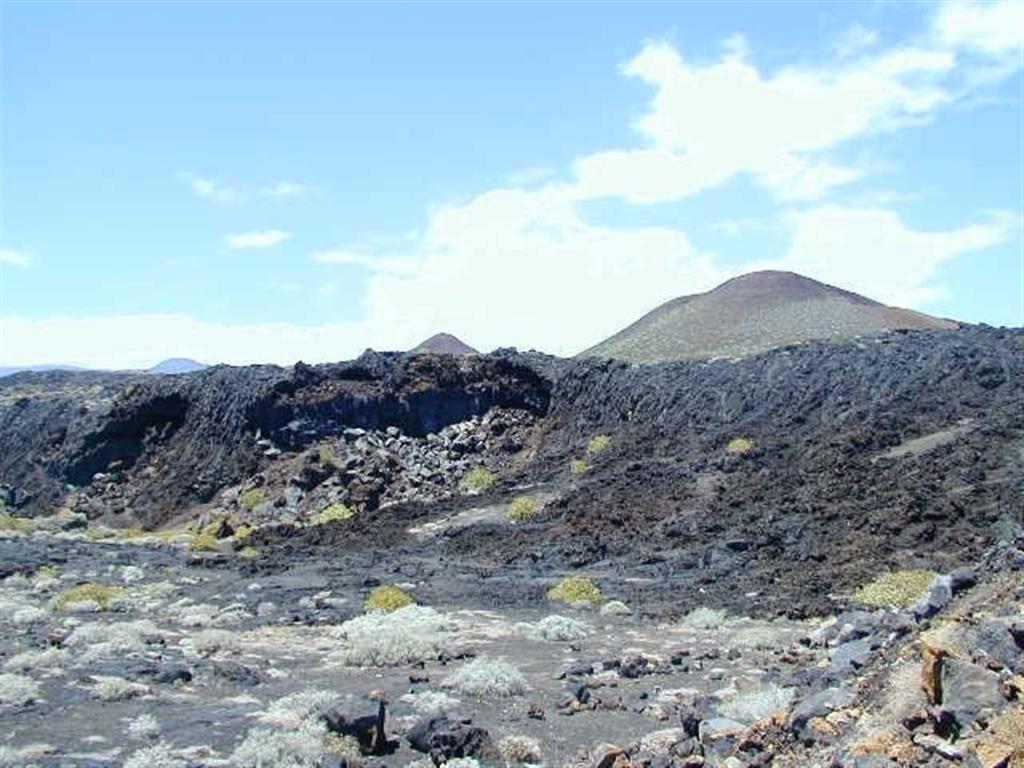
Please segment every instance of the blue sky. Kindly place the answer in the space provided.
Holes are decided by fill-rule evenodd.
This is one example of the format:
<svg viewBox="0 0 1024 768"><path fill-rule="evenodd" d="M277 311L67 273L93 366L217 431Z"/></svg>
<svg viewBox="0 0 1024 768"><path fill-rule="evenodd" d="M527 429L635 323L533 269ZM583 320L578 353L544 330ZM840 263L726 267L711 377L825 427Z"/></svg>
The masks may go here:
<svg viewBox="0 0 1024 768"><path fill-rule="evenodd" d="M670 297L703 290L749 269L787 267L891 303L964 320L1002 325L1022 324L1022 35L1024 4L1005 0L987 3L219 3L5 3L1 6L2 164L0 171L0 363L62 362L109 367L143 366L172 355L235 363L340 360L367 348L405 348L442 329L483 349L510 344L570 355L594 343Z"/></svg>

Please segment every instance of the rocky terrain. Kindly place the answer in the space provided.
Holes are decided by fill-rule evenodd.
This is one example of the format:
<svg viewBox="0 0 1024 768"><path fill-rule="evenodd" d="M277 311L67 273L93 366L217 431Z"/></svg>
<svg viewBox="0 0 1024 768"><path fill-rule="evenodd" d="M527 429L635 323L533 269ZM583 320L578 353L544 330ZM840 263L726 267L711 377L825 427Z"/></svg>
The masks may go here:
<svg viewBox="0 0 1024 768"><path fill-rule="evenodd" d="M718 357L739 357L813 339L843 339L897 329L952 329L957 323L909 310L886 306L863 296L789 272L761 271L734 278L706 293L680 297L661 305L618 333L582 353L581 357L608 357L642 363Z"/></svg>
<svg viewBox="0 0 1024 768"><path fill-rule="evenodd" d="M420 760L451 765L668 766L1019 766L1024 764L1024 537L1024 331L963 327L812 341L737 360L689 361L639 366L613 360L567 360L503 349L489 355L367 353L355 361L322 366L214 368L176 376L82 372L21 373L5 379L0 394L2 649L0 764L54 766L404 766Z"/></svg>

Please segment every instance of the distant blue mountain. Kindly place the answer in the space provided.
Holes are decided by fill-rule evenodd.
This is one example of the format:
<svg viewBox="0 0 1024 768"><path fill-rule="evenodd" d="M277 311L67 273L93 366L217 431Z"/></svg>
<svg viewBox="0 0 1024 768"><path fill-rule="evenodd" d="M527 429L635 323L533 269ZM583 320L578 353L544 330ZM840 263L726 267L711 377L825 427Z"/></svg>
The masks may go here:
<svg viewBox="0 0 1024 768"><path fill-rule="evenodd" d="M4 377L25 371L33 372L54 371L85 371L90 369L76 366L57 364L39 364L41 365L17 366L4 366L0 365L0 377Z"/></svg>

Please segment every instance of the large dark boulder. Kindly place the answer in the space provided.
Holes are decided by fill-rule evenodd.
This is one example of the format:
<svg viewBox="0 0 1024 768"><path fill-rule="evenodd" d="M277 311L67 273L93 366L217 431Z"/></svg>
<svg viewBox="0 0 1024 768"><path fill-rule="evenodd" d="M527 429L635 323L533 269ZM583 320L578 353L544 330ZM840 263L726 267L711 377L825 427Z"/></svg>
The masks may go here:
<svg viewBox="0 0 1024 768"><path fill-rule="evenodd" d="M472 725L471 719L455 719L443 715L423 718L409 731L407 738L412 748L429 755L435 762L448 760L453 757L486 757L494 753L494 745L487 730L481 727Z"/></svg>

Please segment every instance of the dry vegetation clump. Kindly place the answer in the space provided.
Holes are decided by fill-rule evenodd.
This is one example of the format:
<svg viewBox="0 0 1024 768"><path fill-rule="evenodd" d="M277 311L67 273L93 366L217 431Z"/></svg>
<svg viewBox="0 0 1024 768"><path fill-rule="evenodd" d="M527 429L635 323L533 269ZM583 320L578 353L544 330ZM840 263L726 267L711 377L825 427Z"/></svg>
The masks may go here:
<svg viewBox="0 0 1024 768"><path fill-rule="evenodd" d="M145 747L134 752L125 760L123 768L186 768L188 761L175 755L170 746L164 742L149 747Z"/></svg>
<svg viewBox="0 0 1024 768"><path fill-rule="evenodd" d="M36 528L35 521L30 518L26 518L16 517L6 512L0 512L0 532L5 532L19 534L30 534L34 532Z"/></svg>
<svg viewBox="0 0 1024 768"><path fill-rule="evenodd" d="M96 676L91 691L94 697L107 702L123 701L150 693L149 687L143 684L134 682L118 676Z"/></svg>
<svg viewBox="0 0 1024 768"><path fill-rule="evenodd" d="M561 615L550 615L534 623L524 623L519 625L520 632L531 639L553 641L574 641L583 639L591 633L590 627L583 622Z"/></svg>
<svg viewBox="0 0 1024 768"><path fill-rule="evenodd" d="M581 475L588 471L589 465L586 461L579 459L570 461L570 472L574 475Z"/></svg>
<svg viewBox="0 0 1024 768"><path fill-rule="evenodd" d="M103 610L107 610L113 600L124 595L125 589L121 586L101 584L92 582L86 582L62 591L54 599L54 607L59 610L65 610L76 604L93 603Z"/></svg>
<svg viewBox="0 0 1024 768"><path fill-rule="evenodd" d="M506 697L522 693L528 688L526 680L519 670L506 661L482 656L471 661L457 670L444 681L443 686L467 695L483 697Z"/></svg>
<svg viewBox="0 0 1024 768"><path fill-rule="evenodd" d="M354 514L352 510L343 503L338 502L330 505L312 518L309 523L312 526L317 526L339 521L350 519Z"/></svg>
<svg viewBox="0 0 1024 768"><path fill-rule="evenodd" d="M706 630L718 628L728 620L728 614L726 611L702 606L692 610L685 616L681 620L682 624L693 629L699 629Z"/></svg>
<svg viewBox="0 0 1024 768"><path fill-rule="evenodd" d="M22 707L33 702L40 700L39 683L29 677L14 673L0 673L0 705L14 707Z"/></svg>
<svg viewBox="0 0 1024 768"><path fill-rule="evenodd" d="M3 667L6 671L21 672L26 672L44 670L51 670L60 666L64 659L66 653L63 649L50 647L43 649L29 649L12 656L4 662Z"/></svg>
<svg viewBox="0 0 1024 768"><path fill-rule="evenodd" d="M918 601L927 594L937 574L933 571L917 569L892 572L883 574L857 591L853 596L854 602L871 607L885 607L906 608Z"/></svg>
<svg viewBox="0 0 1024 768"><path fill-rule="evenodd" d="M627 615L631 614L631 610L626 603L619 600L611 600L604 604L600 610L601 615L610 616Z"/></svg>
<svg viewBox="0 0 1024 768"><path fill-rule="evenodd" d="M391 612L371 612L346 621L331 632L334 637L344 641L344 645L331 659L346 666L390 666L435 660L444 649L456 624L450 618L430 608L414 605L408 605Z"/></svg>
<svg viewBox="0 0 1024 768"><path fill-rule="evenodd" d="M501 739L498 744L498 751L505 763L509 765L526 764L540 764L542 757L540 744L537 739L521 735L510 735Z"/></svg>
<svg viewBox="0 0 1024 768"><path fill-rule="evenodd" d="M720 715L746 724L751 724L768 717L780 710L788 710L793 701L795 694L795 688L789 687L782 687L768 684L760 686L740 693L734 698L721 702L717 708Z"/></svg>
<svg viewBox="0 0 1024 768"><path fill-rule="evenodd" d="M200 631L182 641L182 645L197 655L206 657L211 656L223 650L234 650L237 646L236 634L228 630L212 628L207 628Z"/></svg>
<svg viewBox="0 0 1024 768"><path fill-rule="evenodd" d="M261 554L261 550L251 545L243 547L236 552L236 556L245 559L253 559L258 558Z"/></svg>
<svg viewBox="0 0 1024 768"><path fill-rule="evenodd" d="M508 519L514 522L524 522L532 518L538 514L540 510L540 504L534 499L528 496L521 496L512 500L507 510L507 515Z"/></svg>
<svg viewBox="0 0 1024 768"><path fill-rule="evenodd" d="M581 603L592 604L601 602L605 599L600 589L588 578L581 576L570 576L562 579L558 584L547 591L547 598L571 604Z"/></svg>
<svg viewBox="0 0 1024 768"><path fill-rule="evenodd" d="M481 493L491 488L496 481L496 477L494 473L485 467L477 467L470 470L465 474L460 482L460 487L465 491L472 493Z"/></svg>
<svg viewBox="0 0 1024 768"><path fill-rule="evenodd" d="M253 488L242 493L239 497L239 504L245 511L250 511L261 504L265 501L265 492L260 488Z"/></svg>
<svg viewBox="0 0 1024 768"><path fill-rule="evenodd" d="M372 612L391 612L410 605L415 602L409 593L394 585L380 585L371 591L364 604L366 610Z"/></svg>
<svg viewBox="0 0 1024 768"><path fill-rule="evenodd" d="M324 724L315 720L308 720L293 730L261 727L251 729L241 743L236 747L231 756L232 765L243 768L317 768L325 751L324 742L327 733Z"/></svg>
<svg viewBox="0 0 1024 768"><path fill-rule="evenodd" d="M331 466L337 465L337 457L332 445L325 443L318 448L318 455L320 463Z"/></svg>
<svg viewBox="0 0 1024 768"><path fill-rule="evenodd" d="M743 455L750 452L754 447L754 442L748 438L740 437L736 437L729 441L725 449L728 454L735 455Z"/></svg>
<svg viewBox="0 0 1024 768"><path fill-rule="evenodd" d="M129 737L138 740L152 740L157 738L162 730L159 723L154 716L148 713L142 713L130 721L128 725L127 730Z"/></svg>
<svg viewBox="0 0 1024 768"><path fill-rule="evenodd" d="M612 443L612 438L606 434L598 434L590 439L587 446L587 454L590 456L596 456L608 449Z"/></svg>

